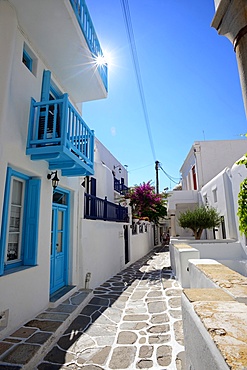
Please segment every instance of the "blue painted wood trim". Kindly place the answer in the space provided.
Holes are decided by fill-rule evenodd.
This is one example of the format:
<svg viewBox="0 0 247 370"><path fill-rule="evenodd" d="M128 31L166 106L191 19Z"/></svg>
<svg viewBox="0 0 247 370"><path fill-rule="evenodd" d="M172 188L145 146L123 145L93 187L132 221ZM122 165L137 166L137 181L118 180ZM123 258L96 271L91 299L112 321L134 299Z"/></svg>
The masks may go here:
<svg viewBox="0 0 247 370"><path fill-rule="evenodd" d="M9 269L18 266L22 264L27 265L35 265L36 263L38 243L38 236L37 234L39 218L38 219L39 211L40 187L41 180L37 179L31 179L26 175L14 170L8 166L7 170L5 188L1 230L0 251L0 275L3 275L5 269L4 264L5 251L6 247L8 233L9 205L10 202L11 178L15 176L26 181L26 186L24 202L22 245L22 254L23 262L19 262L6 266Z"/></svg>
<svg viewBox="0 0 247 370"><path fill-rule="evenodd" d="M36 104L36 102L32 97L31 99L30 109L29 118L28 128L27 143L26 148L27 150L30 146L30 142L32 137L32 133L33 127L32 123L34 120L34 111L33 106L35 102Z"/></svg>
<svg viewBox="0 0 247 370"><path fill-rule="evenodd" d="M67 129L68 113L68 95L66 92L63 96L62 120L61 121L61 141L62 145L66 146L67 133Z"/></svg>
<svg viewBox="0 0 247 370"><path fill-rule="evenodd" d="M70 253L69 255L70 247L69 243L70 237L70 229L71 201L71 195L70 191L64 189L60 187L58 187L55 189L62 192L60 193L63 193L67 195L67 215L66 226L67 230L65 238L65 242L67 247L66 249L65 258L65 284L68 285L68 275L70 259Z"/></svg>
<svg viewBox="0 0 247 370"><path fill-rule="evenodd" d="M26 198L26 206L24 215L25 217L25 230L23 244L24 248L23 263L25 265L37 265L38 240L39 213L40 207L40 187L41 183L40 179L30 179L28 182Z"/></svg>
<svg viewBox="0 0 247 370"><path fill-rule="evenodd" d="M50 87L51 83L51 72L48 70L44 70L43 75L42 85L41 96L41 101L45 101L49 100Z"/></svg>
<svg viewBox="0 0 247 370"><path fill-rule="evenodd" d="M78 22L86 41L90 51L92 52L92 56L96 64L96 58L99 56L103 56L103 53L100 44L99 40L95 31L91 17L86 4L85 0L69 0L76 16ZM108 90L108 68L107 64L103 66L98 66L98 71L101 77L104 86L107 92Z"/></svg>
<svg viewBox="0 0 247 370"><path fill-rule="evenodd" d="M10 194L10 188L11 180L12 170L9 166L7 169L5 188L3 209L2 218L1 232L0 249L0 275L3 275L4 271L4 261L5 253L6 241L7 233L8 217L8 213Z"/></svg>
<svg viewBox="0 0 247 370"><path fill-rule="evenodd" d="M94 167L94 140L95 136L94 134L94 130L91 130L91 145L90 160L93 165L93 169Z"/></svg>
<svg viewBox="0 0 247 370"><path fill-rule="evenodd" d="M26 154L31 155L31 160L47 160L51 166L57 166L58 170L60 165L66 170L63 175L67 172L68 176L76 176L79 170L81 174L85 175L84 169L87 175L92 175L94 171L94 131L89 128L75 108L69 100L68 94L64 94L62 98L55 100L49 100L37 102L32 98L31 103L28 133ZM48 118L50 106L54 107L53 126L49 125L50 131L48 131ZM62 165L67 161L74 161L75 174L71 169L71 163L67 169ZM60 124L59 137L55 136L57 124ZM57 104L60 108L60 121L56 119L58 116ZM42 129L44 134L40 135L39 126L43 124ZM47 133L52 135L49 138ZM42 117L42 123L40 119Z"/></svg>

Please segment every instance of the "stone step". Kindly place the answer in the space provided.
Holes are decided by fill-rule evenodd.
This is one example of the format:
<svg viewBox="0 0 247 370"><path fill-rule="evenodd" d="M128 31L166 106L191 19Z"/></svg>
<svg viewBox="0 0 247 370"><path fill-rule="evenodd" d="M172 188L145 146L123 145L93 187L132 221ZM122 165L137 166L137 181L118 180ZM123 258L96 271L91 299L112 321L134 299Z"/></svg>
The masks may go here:
<svg viewBox="0 0 247 370"><path fill-rule="evenodd" d="M75 292L72 289L72 295L69 297L66 296L64 300L55 307L51 307L42 313L38 315L32 320L25 324L16 331L4 339L0 343L0 370L33 370L40 360L54 345L62 333L68 328L71 323L92 298L93 294L92 290L79 290Z"/></svg>

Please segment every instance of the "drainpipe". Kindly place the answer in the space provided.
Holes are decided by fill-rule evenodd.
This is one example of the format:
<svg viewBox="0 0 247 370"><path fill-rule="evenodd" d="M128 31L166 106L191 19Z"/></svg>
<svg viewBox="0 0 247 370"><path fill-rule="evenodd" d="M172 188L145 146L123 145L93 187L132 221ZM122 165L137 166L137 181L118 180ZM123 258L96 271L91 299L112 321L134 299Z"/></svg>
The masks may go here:
<svg viewBox="0 0 247 370"><path fill-rule="evenodd" d="M89 284L91 277L91 272L87 272L85 278L85 289L89 289Z"/></svg>

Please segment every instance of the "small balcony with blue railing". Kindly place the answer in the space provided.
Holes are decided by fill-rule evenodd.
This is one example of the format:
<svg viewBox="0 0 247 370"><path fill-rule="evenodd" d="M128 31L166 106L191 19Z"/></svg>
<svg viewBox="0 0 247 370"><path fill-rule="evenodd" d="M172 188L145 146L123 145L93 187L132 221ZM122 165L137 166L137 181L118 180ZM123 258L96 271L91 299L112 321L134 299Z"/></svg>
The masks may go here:
<svg viewBox="0 0 247 370"><path fill-rule="evenodd" d="M99 198L90 194L85 193L84 198L84 218L94 220L114 221L119 222L129 222L128 212L128 208L108 201L106 196L105 199Z"/></svg>
<svg viewBox="0 0 247 370"><path fill-rule="evenodd" d="M61 99L36 102L33 98L31 102L28 133L26 154L31 156L31 160L44 160L48 162L50 171L60 169L63 176L89 176L94 174L94 133L86 124L78 112L68 99L68 94L64 94Z"/></svg>
<svg viewBox="0 0 247 370"><path fill-rule="evenodd" d="M106 98L108 89L108 69L107 64L97 64L98 58L103 56L102 49L98 38L85 0L54 0L50 1L18 0L9 0L16 12L19 26L23 33L34 47L38 54L47 64L52 72L57 77L63 88L73 99L76 103L89 101Z"/></svg>
<svg viewBox="0 0 247 370"><path fill-rule="evenodd" d="M124 195L128 192L128 187L122 182L116 178L114 176L114 190L119 193L119 194Z"/></svg>
<svg viewBox="0 0 247 370"><path fill-rule="evenodd" d="M104 56L97 36L90 16L87 6L84 0L70 0L72 6L76 15L78 22L86 40L93 57L96 61L101 59L102 60ZM107 81L108 73L108 69L107 64L101 64L97 63L97 68L99 73L101 77L106 90L108 90L108 79Z"/></svg>

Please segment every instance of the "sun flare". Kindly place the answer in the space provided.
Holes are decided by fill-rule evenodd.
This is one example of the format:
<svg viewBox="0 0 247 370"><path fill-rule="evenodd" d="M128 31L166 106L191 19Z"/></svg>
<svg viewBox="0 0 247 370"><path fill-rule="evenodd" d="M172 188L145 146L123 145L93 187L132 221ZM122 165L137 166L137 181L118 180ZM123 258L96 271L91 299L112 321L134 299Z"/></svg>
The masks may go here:
<svg viewBox="0 0 247 370"><path fill-rule="evenodd" d="M104 67L102 66L107 65L109 67L111 64L111 57L110 53L104 52L104 55L98 55L95 59L96 65L100 67Z"/></svg>

